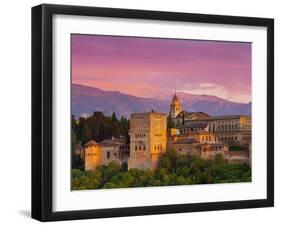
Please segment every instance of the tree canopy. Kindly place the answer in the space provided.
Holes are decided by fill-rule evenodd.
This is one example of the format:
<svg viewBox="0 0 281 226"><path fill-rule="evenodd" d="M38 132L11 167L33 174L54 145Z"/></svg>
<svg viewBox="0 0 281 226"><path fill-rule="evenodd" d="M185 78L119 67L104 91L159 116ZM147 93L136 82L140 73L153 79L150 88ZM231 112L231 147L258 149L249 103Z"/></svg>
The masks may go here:
<svg viewBox="0 0 281 226"><path fill-rule="evenodd" d="M118 120L114 111L111 116L106 116L101 112L94 112L92 115L86 118L80 117L77 121L72 115L72 140L77 143L80 142L83 146L87 142L92 139L99 142L105 139L108 139L114 136L115 137L125 136L128 139L129 121L123 116Z"/></svg>
<svg viewBox="0 0 281 226"><path fill-rule="evenodd" d="M228 164L219 153L213 160L207 160L195 155L186 155L186 156L175 154L177 153L171 150L164 154L159 163L159 167L156 171L136 169L127 170L125 166L121 166L114 162L110 162L108 166L100 166L96 171L84 171L77 169L72 169L72 189L75 190L90 189L113 188L141 187L156 186L167 186L180 185L201 184L224 183L243 182L247 182L251 181L251 170L249 166L245 164Z"/></svg>

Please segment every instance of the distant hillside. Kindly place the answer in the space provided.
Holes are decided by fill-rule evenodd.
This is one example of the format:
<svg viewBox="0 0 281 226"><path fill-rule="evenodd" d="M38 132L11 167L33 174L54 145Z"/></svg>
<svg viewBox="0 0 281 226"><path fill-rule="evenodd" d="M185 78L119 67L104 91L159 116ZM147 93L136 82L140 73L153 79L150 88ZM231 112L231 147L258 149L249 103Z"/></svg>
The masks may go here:
<svg viewBox="0 0 281 226"><path fill-rule="evenodd" d="M122 93L118 91L106 91L96 88L82 85L72 84L72 114L78 117L82 114L91 114L95 111L103 111L105 115L111 115L114 111L118 117L125 116L128 118L132 112L140 112L151 111L151 110L168 113L172 96L168 99L162 100L138 97ZM215 96L205 95L198 95L183 93L177 93L178 96L183 106L184 110L189 111L202 111L212 115L227 115L236 114L251 115L251 104L238 103L229 101Z"/></svg>

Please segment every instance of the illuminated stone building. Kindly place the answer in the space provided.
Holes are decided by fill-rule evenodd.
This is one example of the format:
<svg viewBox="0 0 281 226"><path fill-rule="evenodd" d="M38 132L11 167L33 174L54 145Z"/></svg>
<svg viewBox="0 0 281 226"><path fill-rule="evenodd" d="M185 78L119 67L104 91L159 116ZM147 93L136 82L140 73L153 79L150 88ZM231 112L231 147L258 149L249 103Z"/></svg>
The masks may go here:
<svg viewBox="0 0 281 226"><path fill-rule="evenodd" d="M187 134L191 132L200 131L207 131L213 133L217 136L218 140L224 143L231 145L241 145L247 147L251 142L251 116L239 115L210 116L203 112L193 112L181 111L175 115L170 113L171 119L174 123L174 127L178 129L180 134ZM171 105L170 112L174 112L175 103L177 103L177 108L181 110L180 102L176 95L173 98Z"/></svg>
<svg viewBox="0 0 281 226"><path fill-rule="evenodd" d="M172 100L170 107L170 116L172 121L176 126L177 122L177 117L181 112L182 111L181 104L177 96L175 95L177 94L175 94Z"/></svg>
<svg viewBox="0 0 281 226"><path fill-rule="evenodd" d="M84 158L85 170L95 170L98 166L103 165L107 165L111 162L115 162L121 165L121 164L126 163L128 162L129 154L130 148L129 150L129 146L130 145L125 142L125 138L114 138L110 139L106 139L99 143L98 143L93 140L90 141L85 144L84 153Z"/></svg>
<svg viewBox="0 0 281 226"><path fill-rule="evenodd" d="M161 158L162 154L166 152L167 140L167 118L166 114L162 113L150 112L145 113L135 113L131 114L130 125L130 157L128 163L128 169L134 168L145 169L149 169L153 170L157 169L158 165L159 158Z"/></svg>
<svg viewBox="0 0 281 226"><path fill-rule="evenodd" d="M168 149L170 150L174 150L179 154L183 155L192 154L199 155L204 158L209 159L213 158L214 156L218 154L222 154L224 156L228 151L228 147L229 146L224 143L218 141L218 139L215 134L205 131L201 131L189 132L185 134L181 134L178 132L173 131L175 130L170 130L171 135L167 136L169 137L168 144Z"/></svg>
<svg viewBox="0 0 281 226"><path fill-rule="evenodd" d="M117 138L113 137L110 139L106 139L102 141L99 143L101 152L101 165L107 165L111 162L113 161L121 165L121 164L126 163L128 162L129 154L129 144L127 144L124 137L120 138Z"/></svg>
<svg viewBox="0 0 281 226"><path fill-rule="evenodd" d="M77 146L74 151L76 155L84 153L85 170L94 170L100 165L107 165L111 162L115 162L119 164L128 163L128 170L133 168L154 170L158 168L159 158L168 150L174 150L178 153L183 155L190 154L195 154L207 159L211 159L218 154L222 154L230 162L244 162L249 163L252 154L248 152L251 147L251 116L235 115L211 116L203 112L188 112L183 110L180 102L176 94L173 97L170 107L169 117L172 122L172 128L167 129L167 115L164 113L151 112L141 113L132 113L130 120L130 128L129 132L130 138L130 143L123 138L118 138L106 139L98 143L92 140L86 143L83 152L83 147ZM242 148L242 152L235 152L236 148Z"/></svg>
<svg viewBox="0 0 281 226"><path fill-rule="evenodd" d="M209 131L214 133L217 135L219 140L225 143L236 145L243 145L248 146L251 142L251 117L249 116L237 115L228 115L226 116L215 116L211 117L207 120L209 123Z"/></svg>
<svg viewBox="0 0 281 226"><path fill-rule="evenodd" d="M84 154L85 162L85 170L95 170L101 163L101 151L98 143L93 140L91 140L85 144L85 156Z"/></svg>

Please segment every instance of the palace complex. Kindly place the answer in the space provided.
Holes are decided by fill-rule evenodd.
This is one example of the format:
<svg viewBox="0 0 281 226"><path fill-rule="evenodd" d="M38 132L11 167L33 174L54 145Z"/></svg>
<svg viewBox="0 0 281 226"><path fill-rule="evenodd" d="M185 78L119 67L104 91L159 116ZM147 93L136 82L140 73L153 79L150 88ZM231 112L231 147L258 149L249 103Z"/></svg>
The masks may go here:
<svg viewBox="0 0 281 226"><path fill-rule="evenodd" d="M108 163L114 161L120 164L125 163L128 165L128 169L136 168L141 169L149 169L153 170L157 169L159 160L165 151L174 150L179 154L184 155L191 154L198 155L206 159L212 159L216 154L221 154L230 162L241 162L251 164L249 151L251 144L251 117L242 115L211 116L203 112L189 112L182 110L182 106L176 94L175 94L171 102L169 115L156 112L132 113L130 119L129 142L123 137L103 140L99 144L92 139L83 146L77 144L76 153L80 154L84 162L85 170L94 170L101 165L108 165Z"/></svg>

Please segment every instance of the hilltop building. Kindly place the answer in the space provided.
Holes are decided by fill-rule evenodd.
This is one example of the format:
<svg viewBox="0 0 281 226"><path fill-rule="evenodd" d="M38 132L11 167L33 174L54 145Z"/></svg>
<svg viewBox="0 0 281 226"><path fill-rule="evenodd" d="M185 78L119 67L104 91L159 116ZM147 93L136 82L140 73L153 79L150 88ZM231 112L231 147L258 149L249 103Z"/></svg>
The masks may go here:
<svg viewBox="0 0 281 226"><path fill-rule="evenodd" d="M178 154L185 155L190 154L199 155L206 159L213 159L217 154L221 154L230 162L241 162L250 163L251 155L248 150L251 149L251 116L235 115L211 116L203 112L188 112L182 109L179 99L175 93L172 99L170 106L169 119L173 122L167 130L167 115L163 113L152 112L138 113L131 113L129 134L130 136L130 142L126 142L125 137L106 139L98 143L93 140L86 143L84 147L77 145L75 149L75 153L81 156L82 152L85 166L85 170L94 170L100 165L107 165L113 161L119 164L127 163L129 169L133 168L154 170L158 168L158 164L161 157L167 150L175 150ZM238 147L243 149L236 152L230 149Z"/></svg>
<svg viewBox="0 0 281 226"><path fill-rule="evenodd" d="M93 140L91 140L85 144L84 153L85 170L95 170L98 166L103 165L107 165L111 162L115 162L121 165L121 164L126 163L128 162L129 154L129 144L125 143L125 137L117 138L112 137L112 139L106 139L98 143Z"/></svg>
<svg viewBox="0 0 281 226"><path fill-rule="evenodd" d="M216 135L219 141L226 143L230 145L240 145L249 146L251 139L251 117L243 115L233 115L215 116L211 116L203 112L189 112L185 111L175 112L174 106L176 105L178 109L182 109L180 102L178 98L175 94L172 100L170 111L170 117L173 123L174 127L178 129L180 134L187 134L191 132L200 131L205 131L213 133Z"/></svg>
<svg viewBox="0 0 281 226"><path fill-rule="evenodd" d="M128 169L134 168L155 170L158 166L158 162L162 154L166 152L167 140L167 115L163 113L149 112L145 113L135 113L131 114L130 125L130 157L128 163Z"/></svg>
<svg viewBox="0 0 281 226"><path fill-rule="evenodd" d="M168 149L171 150L175 150L178 154L185 155L189 154L196 155L200 155L201 157L206 159L210 159L214 157L218 154L222 154L223 156L229 151L228 147L229 146L224 143L218 141L218 139L215 134L205 131L198 131L190 132L185 134L181 134L177 132L174 131L176 130L170 130L170 133L168 137Z"/></svg>
<svg viewBox="0 0 281 226"><path fill-rule="evenodd" d="M126 143L125 138L126 137L117 138L113 137L110 139L106 139L102 141L99 143L101 151L101 161L102 165L109 165L107 164L113 161L121 165L121 164L126 163L128 162L129 152L129 144Z"/></svg>

